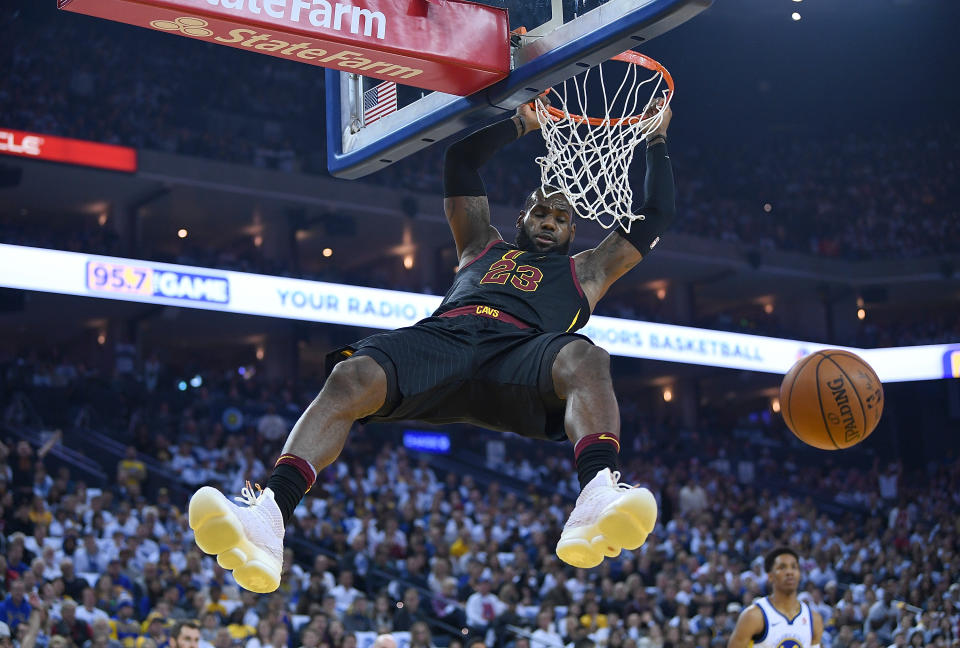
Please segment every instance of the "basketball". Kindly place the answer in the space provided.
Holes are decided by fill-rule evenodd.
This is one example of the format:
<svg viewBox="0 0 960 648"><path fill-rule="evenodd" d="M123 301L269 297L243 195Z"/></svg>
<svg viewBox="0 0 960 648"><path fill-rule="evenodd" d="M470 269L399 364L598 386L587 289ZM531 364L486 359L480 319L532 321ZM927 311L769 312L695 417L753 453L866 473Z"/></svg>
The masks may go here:
<svg viewBox="0 0 960 648"><path fill-rule="evenodd" d="M823 450L834 450L848 448L866 439L877 426L883 410L883 387L873 368L857 355L843 350L828 349L815 352L799 360L785 376L780 388L780 400L782 416L789 429L800 439L809 445Z"/></svg>

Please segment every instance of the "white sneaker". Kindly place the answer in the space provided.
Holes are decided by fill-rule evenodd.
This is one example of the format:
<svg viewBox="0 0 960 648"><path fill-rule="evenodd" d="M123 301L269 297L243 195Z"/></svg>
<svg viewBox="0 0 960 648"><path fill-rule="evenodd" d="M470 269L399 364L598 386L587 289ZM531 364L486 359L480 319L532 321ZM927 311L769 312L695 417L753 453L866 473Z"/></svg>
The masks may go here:
<svg viewBox="0 0 960 648"><path fill-rule="evenodd" d="M271 489L261 490L258 496L248 482L241 496L234 499L247 505L238 507L217 489L205 486L197 491L189 502L189 524L194 531L196 544L206 553L216 555L218 564L225 569L233 571L235 580L243 588L256 593L272 592L279 587L282 567L284 527L281 514Z"/></svg>
<svg viewBox="0 0 960 648"><path fill-rule="evenodd" d="M657 505L653 494L647 489L619 483L620 474L605 467L582 490L561 535L556 551L559 558L564 562L578 568L591 568L600 564L605 557L616 557L623 548L632 550L641 546L655 525L657 516Z"/></svg>

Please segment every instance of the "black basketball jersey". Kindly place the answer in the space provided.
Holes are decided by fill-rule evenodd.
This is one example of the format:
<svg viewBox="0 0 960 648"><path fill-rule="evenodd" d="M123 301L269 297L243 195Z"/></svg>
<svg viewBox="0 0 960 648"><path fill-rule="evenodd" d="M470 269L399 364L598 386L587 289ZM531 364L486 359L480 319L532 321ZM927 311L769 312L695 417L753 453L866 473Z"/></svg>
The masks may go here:
<svg viewBox="0 0 960 648"><path fill-rule="evenodd" d="M541 331L574 331L584 326L590 315L589 304L576 277L573 258L565 255L541 253L521 250L501 240L489 244L480 255L457 271L453 283L434 315L436 316L459 307L474 305L488 306L502 311Z"/></svg>

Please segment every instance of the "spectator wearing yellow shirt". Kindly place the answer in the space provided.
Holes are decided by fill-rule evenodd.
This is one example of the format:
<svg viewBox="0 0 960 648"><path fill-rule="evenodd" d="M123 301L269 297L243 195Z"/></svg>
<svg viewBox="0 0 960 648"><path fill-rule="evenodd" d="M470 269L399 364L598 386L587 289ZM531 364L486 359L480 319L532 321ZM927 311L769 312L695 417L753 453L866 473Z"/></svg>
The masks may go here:
<svg viewBox="0 0 960 648"><path fill-rule="evenodd" d="M138 459L136 448L132 445L126 447L124 458L119 461L117 465L117 481L122 485L126 487L129 493L133 494L137 494L141 493L141 485L147 475L146 465Z"/></svg>
<svg viewBox="0 0 960 648"><path fill-rule="evenodd" d="M588 629L591 633L598 629L608 628L608 616L599 612L599 604L595 601L591 599L586 605L584 614L580 618L580 622L582 626Z"/></svg>
<svg viewBox="0 0 960 648"><path fill-rule="evenodd" d="M31 523L45 527L49 526L53 519L52 514L47 507L44 498L36 494L32 499L28 514L28 517Z"/></svg>
<svg viewBox="0 0 960 648"><path fill-rule="evenodd" d="M247 640L256 635L256 628L250 625L244 624L244 611L242 607L236 609L230 614L227 629L235 643L245 644Z"/></svg>
<svg viewBox="0 0 960 648"><path fill-rule="evenodd" d="M162 615L157 612L151 612L141 626L141 635L136 641L135 648L148 648L146 641L148 638L156 648L162 648L167 646L168 641L166 620Z"/></svg>
<svg viewBox="0 0 960 648"><path fill-rule="evenodd" d="M132 599L126 598L120 600L115 616L110 620L111 632L111 637L117 640L126 648L133 648L141 633L140 625L133 617L134 608Z"/></svg>
<svg viewBox="0 0 960 648"><path fill-rule="evenodd" d="M209 600L203 609L204 613L213 613L218 615L218 620L225 620L228 616L228 611L223 602L225 598L222 593L222 587L218 584L214 583L209 586ZM212 642L212 638L207 640Z"/></svg>

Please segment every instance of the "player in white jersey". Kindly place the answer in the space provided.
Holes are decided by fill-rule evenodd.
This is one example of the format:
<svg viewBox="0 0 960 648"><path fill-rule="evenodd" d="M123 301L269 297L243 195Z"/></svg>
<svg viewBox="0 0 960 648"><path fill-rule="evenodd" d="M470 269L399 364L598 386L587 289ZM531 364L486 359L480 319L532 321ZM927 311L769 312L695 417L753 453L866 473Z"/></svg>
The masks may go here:
<svg viewBox="0 0 960 648"><path fill-rule="evenodd" d="M787 547L780 547L769 552L765 558L765 568L768 575L768 584L773 593L768 596L758 599L741 613L733 633L728 643L729 648L819 648L823 627L822 616L797 599L800 576L799 560L795 551Z"/></svg>

